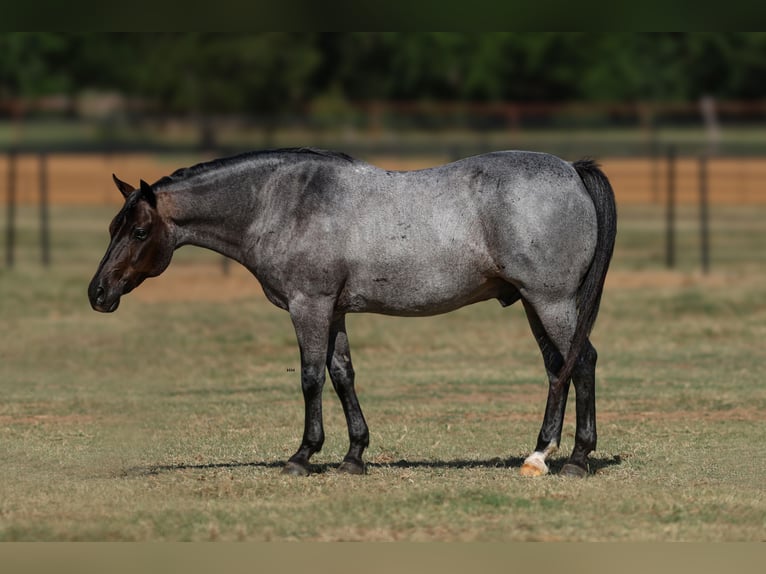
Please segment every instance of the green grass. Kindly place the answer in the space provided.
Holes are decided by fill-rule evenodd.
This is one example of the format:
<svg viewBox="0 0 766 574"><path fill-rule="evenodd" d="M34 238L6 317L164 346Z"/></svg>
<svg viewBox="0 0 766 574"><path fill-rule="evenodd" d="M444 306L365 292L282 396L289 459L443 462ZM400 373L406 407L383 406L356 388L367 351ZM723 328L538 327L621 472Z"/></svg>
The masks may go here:
<svg viewBox="0 0 766 574"><path fill-rule="evenodd" d="M587 480L522 479L517 471L539 431L546 391L540 357L519 305L506 309L491 301L435 318L407 319L362 315L348 318L360 398L371 429L368 476L351 478L332 472L348 446L342 411L328 383L325 395L326 445L314 459L318 473L304 480L280 475L279 468L300 442L303 412L297 371L298 355L288 315L264 301L254 283L252 293L229 301L143 301L128 295L114 316L91 312L84 291L105 247L109 210L54 210L54 266L46 271L37 265L34 213L23 209L17 269L0 271L0 384L4 398L0 403L0 540L458 540L763 541L766 524L766 497L762 488L766 437L766 388L763 384L766 273L761 268L764 231L751 207L738 214L755 225L736 248L737 260L716 259L710 279L694 273L694 259L684 260L679 281L639 287L616 284L606 295L593 339L599 350L599 445ZM655 273L654 248L658 243L652 209L625 208L614 270L624 276ZM179 251L172 267L204 280L219 271L216 255L190 248ZM559 469L573 444L573 403L553 469ZM156 279L154 287L178 285L170 276Z"/></svg>

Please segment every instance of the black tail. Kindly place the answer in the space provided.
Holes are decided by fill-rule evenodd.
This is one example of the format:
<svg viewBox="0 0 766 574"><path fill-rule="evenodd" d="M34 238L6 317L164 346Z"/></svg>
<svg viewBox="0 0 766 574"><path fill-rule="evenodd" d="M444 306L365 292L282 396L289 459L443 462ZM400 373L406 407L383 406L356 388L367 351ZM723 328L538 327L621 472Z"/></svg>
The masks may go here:
<svg viewBox="0 0 766 574"><path fill-rule="evenodd" d="M594 256L589 269L579 288L577 296L578 317L575 331L566 360L558 376L558 381L561 383L570 379L573 368L592 329L597 317L607 271L612 257L615 242L617 214L613 190L606 176L592 159L578 160L572 164L580 177L594 204L597 218L597 242Z"/></svg>

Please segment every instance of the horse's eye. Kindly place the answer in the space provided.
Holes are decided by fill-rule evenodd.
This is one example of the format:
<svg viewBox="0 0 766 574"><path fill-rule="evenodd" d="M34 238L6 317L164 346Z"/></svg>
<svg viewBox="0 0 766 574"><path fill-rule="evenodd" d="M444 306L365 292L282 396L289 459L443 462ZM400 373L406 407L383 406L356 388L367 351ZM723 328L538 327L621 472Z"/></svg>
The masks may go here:
<svg viewBox="0 0 766 574"><path fill-rule="evenodd" d="M146 239L148 235L148 231L145 229L140 227L136 227L133 231L133 237L138 240L144 240Z"/></svg>

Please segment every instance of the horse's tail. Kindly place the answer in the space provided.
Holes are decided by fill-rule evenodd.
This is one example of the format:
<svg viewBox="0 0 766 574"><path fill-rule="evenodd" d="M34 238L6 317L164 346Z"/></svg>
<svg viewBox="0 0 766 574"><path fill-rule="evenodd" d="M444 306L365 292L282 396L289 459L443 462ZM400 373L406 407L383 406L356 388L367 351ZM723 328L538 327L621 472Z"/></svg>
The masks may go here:
<svg viewBox="0 0 766 574"><path fill-rule="evenodd" d="M595 206L597 225L597 239L595 251L591 264L578 290L577 297L578 318L575 330L565 362L558 375L558 382L563 383L569 379L585 343L592 329L597 317L607 271L612 257L615 242L617 214L613 190L609 181L596 162L589 159L576 161L572 165L580 177Z"/></svg>

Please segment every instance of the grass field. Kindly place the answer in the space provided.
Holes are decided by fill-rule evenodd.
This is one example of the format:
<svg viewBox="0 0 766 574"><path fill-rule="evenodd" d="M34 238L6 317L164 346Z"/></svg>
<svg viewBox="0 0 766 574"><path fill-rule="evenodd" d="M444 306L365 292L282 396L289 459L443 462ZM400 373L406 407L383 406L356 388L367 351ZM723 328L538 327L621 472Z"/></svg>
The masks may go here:
<svg viewBox="0 0 766 574"><path fill-rule="evenodd" d="M623 208L615 261L593 339L600 353L598 377L599 443L587 480L519 478L517 470L539 431L546 391L541 359L519 305L505 310L492 301L429 319L401 319L364 315L350 317L348 324L360 398L371 429L368 476L350 477L333 473L348 444L342 412L329 384L325 393L326 445L314 459L318 473L308 478L283 477L278 470L300 441L303 417L296 346L288 315L265 302L255 281L236 265L223 278L218 256L190 248L180 249L170 270L125 298L117 314L105 316L91 311L84 291L103 253L111 208L54 207L54 254L50 271L37 266L35 212L22 207L16 269L0 271L0 386L3 396L0 405L0 540L439 540L766 541L766 494L762 485L766 455L766 388L763 384L766 329L763 208L728 208L714 223L713 273L705 277L696 272L694 214L681 213L679 271L662 271L662 219L658 206ZM555 472L573 444L573 407L565 425L563 451L552 461Z"/></svg>

